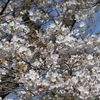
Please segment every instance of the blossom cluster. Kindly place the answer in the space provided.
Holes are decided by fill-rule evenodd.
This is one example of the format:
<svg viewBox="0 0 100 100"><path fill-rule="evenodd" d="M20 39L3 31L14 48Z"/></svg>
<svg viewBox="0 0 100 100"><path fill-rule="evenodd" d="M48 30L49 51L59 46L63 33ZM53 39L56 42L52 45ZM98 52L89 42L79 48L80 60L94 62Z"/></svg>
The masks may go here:
<svg viewBox="0 0 100 100"><path fill-rule="evenodd" d="M22 21L22 17L14 18L11 16L6 16L5 18L7 22L8 23L4 23L0 24L0 25L2 32L9 34L8 35L12 35L11 39L9 40L5 37L1 39L0 44L0 50L4 56L0 57L0 64L1 68L0 71L0 75L5 75L11 70L14 74L15 78L14 80L18 83L19 83L23 90L17 92L18 96L23 100L26 99L30 99L37 94L46 93L52 92L54 95L63 96L63 97L68 96L71 94L77 99L79 98L83 100L99 98L100 92L100 85L99 87L100 79L100 38L96 36L92 35L92 36L88 38L84 38L84 40L74 38L69 28L62 25L61 21L59 18L62 18L62 14L60 14L58 19L59 20L53 21L56 23L53 23L43 30L40 29L39 31L35 30L31 35L31 31L29 27L23 23L21 23ZM62 13L68 9L68 14L72 14L76 9L76 20L78 21L83 18L88 18L88 14L87 14L88 10L84 9L82 11L82 9L78 12L77 8L82 3L78 3L77 0L76 0L72 2L69 1L65 3L63 8L60 4L56 6L62 11ZM39 10L36 10L36 14L31 12L29 12L30 17L31 15L31 20L41 19L41 17L45 18L42 21L47 18L48 18L48 14L42 16L41 12L39 15ZM48 5L51 1L44 0L43 4L40 2L41 7ZM81 29L85 26L84 22L81 22L79 26ZM83 9L84 8L85 2L85 0L82 4ZM2 82L2 77L0 76L0 82ZM76 35L80 32L76 31ZM86 16L82 14L84 12ZM69 8L66 7L67 4ZM75 5L77 6L72 6Z"/></svg>

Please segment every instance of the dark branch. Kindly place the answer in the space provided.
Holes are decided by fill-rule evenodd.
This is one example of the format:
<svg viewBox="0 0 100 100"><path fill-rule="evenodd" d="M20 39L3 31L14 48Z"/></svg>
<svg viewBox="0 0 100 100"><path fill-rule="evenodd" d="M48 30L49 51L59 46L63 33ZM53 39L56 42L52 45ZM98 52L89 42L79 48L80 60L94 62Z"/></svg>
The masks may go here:
<svg viewBox="0 0 100 100"><path fill-rule="evenodd" d="M39 30L41 28L41 24L40 26L39 24L34 22L35 21L31 21L29 17L29 13L27 11L23 16L22 18L25 24L30 28L34 28L35 30Z"/></svg>
<svg viewBox="0 0 100 100"><path fill-rule="evenodd" d="M7 7L8 3L9 5L10 0L8 0L3 8L0 13L0 15L2 15Z"/></svg>

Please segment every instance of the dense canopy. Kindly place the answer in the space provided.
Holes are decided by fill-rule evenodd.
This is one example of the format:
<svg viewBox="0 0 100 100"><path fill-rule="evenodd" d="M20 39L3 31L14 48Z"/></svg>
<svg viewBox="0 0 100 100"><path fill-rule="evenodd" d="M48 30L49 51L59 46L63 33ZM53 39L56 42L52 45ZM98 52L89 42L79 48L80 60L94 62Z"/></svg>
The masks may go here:
<svg viewBox="0 0 100 100"><path fill-rule="evenodd" d="M100 41L99 32L94 34L93 36L94 28L91 26L95 26L99 19L100 18L94 19L94 14L99 12L100 0L0 0L0 93L1 99L6 98L5 100L9 100L10 98L7 99L6 95L12 92L18 96L22 100L33 100L38 95L42 95L37 97L38 99L49 100L89 100L96 99L100 98ZM23 88L19 91L14 91L19 87Z"/></svg>

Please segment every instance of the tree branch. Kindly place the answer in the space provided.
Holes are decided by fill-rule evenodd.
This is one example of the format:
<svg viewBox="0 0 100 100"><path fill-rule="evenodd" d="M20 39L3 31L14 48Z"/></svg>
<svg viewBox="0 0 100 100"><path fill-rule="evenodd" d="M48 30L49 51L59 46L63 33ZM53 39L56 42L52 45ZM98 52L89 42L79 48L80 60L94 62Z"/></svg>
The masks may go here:
<svg viewBox="0 0 100 100"><path fill-rule="evenodd" d="M8 0L3 8L0 13L0 15L2 15L7 7L8 3L9 5L10 0Z"/></svg>

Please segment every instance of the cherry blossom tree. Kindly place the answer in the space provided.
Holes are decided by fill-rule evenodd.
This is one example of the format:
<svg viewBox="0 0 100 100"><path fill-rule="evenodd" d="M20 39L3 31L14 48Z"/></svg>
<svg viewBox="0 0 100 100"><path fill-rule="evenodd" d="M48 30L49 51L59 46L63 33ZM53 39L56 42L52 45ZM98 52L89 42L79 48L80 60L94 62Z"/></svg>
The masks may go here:
<svg viewBox="0 0 100 100"><path fill-rule="evenodd" d="M99 10L100 2L99 0L41 0L1 0L0 3L0 44L0 95L2 99L8 94L12 92L16 94L21 100L34 100L33 98L41 93L41 100L53 100L51 99L58 100L87 100L96 99L100 98L100 84L99 86L100 80L100 38L96 36L92 35L89 37L87 37L87 30L91 28L96 22L93 18L93 14ZM79 40L75 35L81 34L81 38ZM23 89L20 91L16 91L14 90L19 87ZM88 20L88 23L87 23L83 20Z"/></svg>

